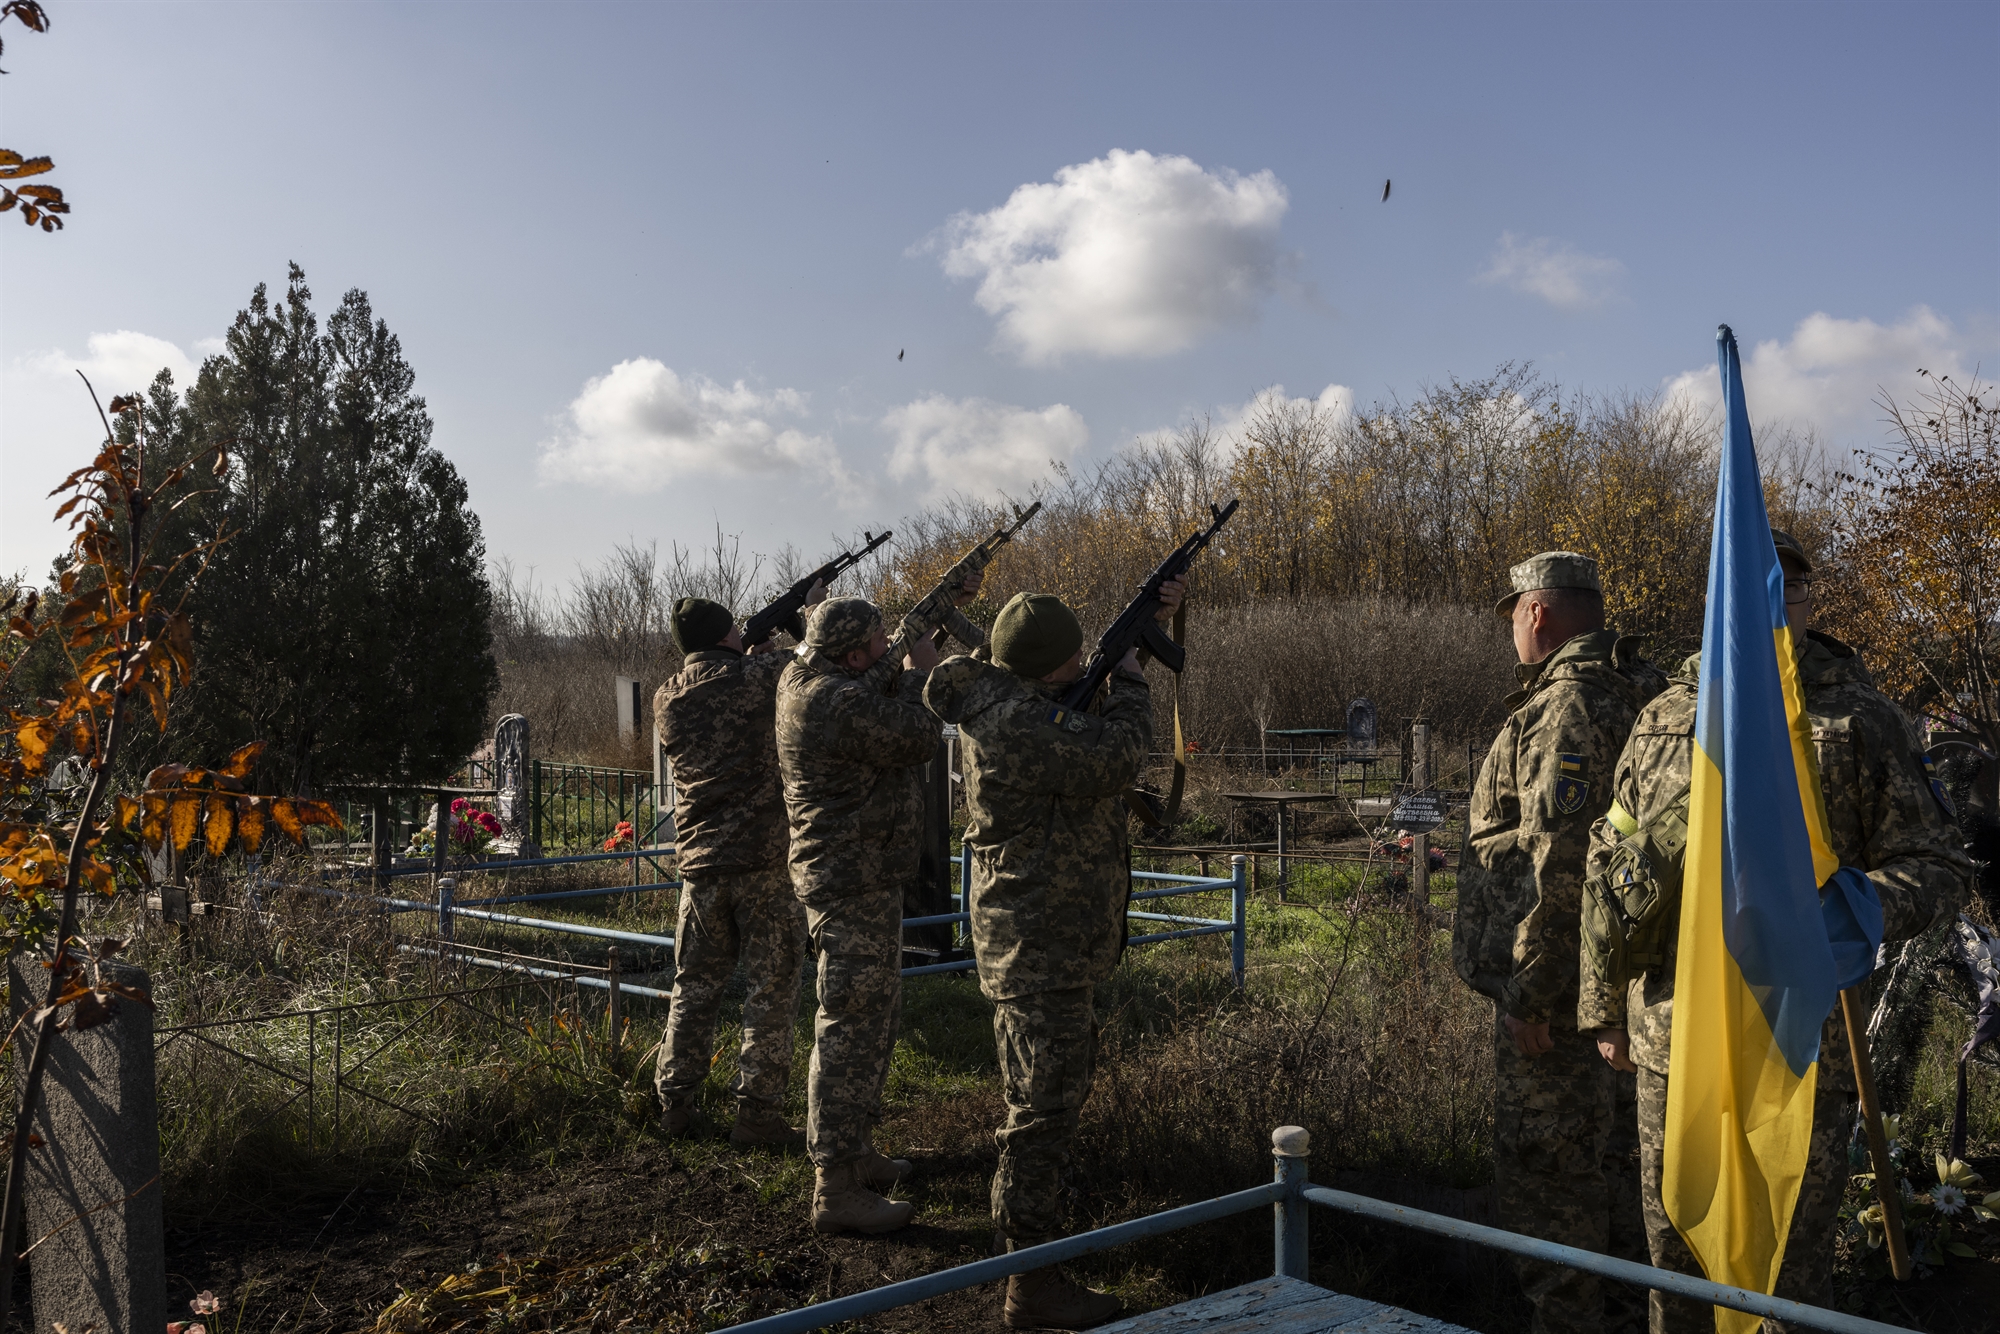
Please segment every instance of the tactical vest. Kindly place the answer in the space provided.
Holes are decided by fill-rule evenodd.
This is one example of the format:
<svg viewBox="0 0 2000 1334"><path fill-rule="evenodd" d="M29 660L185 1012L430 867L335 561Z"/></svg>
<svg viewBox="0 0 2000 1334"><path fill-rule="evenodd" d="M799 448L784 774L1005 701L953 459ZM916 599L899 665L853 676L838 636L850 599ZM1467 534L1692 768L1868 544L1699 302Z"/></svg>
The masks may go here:
<svg viewBox="0 0 2000 1334"><path fill-rule="evenodd" d="M1582 900L1581 948L1605 986L1621 990L1648 969L1665 965L1667 945L1678 925L1690 794L1685 788L1675 800L1643 828L1615 802L1605 818L1622 836L1603 871L1584 880Z"/></svg>

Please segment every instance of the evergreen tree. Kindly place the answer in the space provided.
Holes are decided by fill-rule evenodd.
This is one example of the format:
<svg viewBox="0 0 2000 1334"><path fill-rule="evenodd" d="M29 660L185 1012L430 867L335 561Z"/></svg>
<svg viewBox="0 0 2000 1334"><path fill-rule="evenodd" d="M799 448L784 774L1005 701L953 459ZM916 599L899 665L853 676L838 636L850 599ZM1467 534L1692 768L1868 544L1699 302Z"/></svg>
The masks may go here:
<svg viewBox="0 0 2000 1334"><path fill-rule="evenodd" d="M163 371L149 394L149 422L170 463L222 443L230 463L218 486L176 516L189 538L220 525L230 534L192 588L188 606L196 638L196 674L175 702L166 747L177 755L223 755L249 740L267 740L268 780L299 794L331 781L441 780L476 747L497 680L489 626L490 598L480 526L455 467L429 444L432 424L397 341L358 289L348 293L321 331L302 269L293 264L282 303L273 304L262 283L183 399Z"/></svg>

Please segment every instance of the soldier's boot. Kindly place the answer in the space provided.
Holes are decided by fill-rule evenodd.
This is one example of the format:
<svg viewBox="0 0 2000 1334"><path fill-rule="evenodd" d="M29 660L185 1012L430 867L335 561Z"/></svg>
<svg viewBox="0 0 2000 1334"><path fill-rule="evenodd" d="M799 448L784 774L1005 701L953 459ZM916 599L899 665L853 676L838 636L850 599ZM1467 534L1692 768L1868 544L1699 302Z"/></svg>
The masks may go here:
<svg viewBox="0 0 2000 1334"><path fill-rule="evenodd" d="M888 1191L912 1172L912 1164L910 1160L898 1158L890 1159L872 1147L856 1163L862 1184L876 1191Z"/></svg>
<svg viewBox="0 0 2000 1334"><path fill-rule="evenodd" d="M686 1135L694 1124L695 1111L691 1100L669 1100L663 1102L659 1126L662 1136L671 1139Z"/></svg>
<svg viewBox="0 0 2000 1334"><path fill-rule="evenodd" d="M790 1152L803 1152L806 1146L806 1136L803 1129L789 1125L781 1113L771 1107L739 1101L735 1122L729 1137L731 1144L740 1147L772 1148Z"/></svg>
<svg viewBox="0 0 2000 1334"><path fill-rule="evenodd" d="M1106 1323L1118 1315L1123 1306L1117 1297L1089 1289L1072 1281L1055 1265L1010 1277L1005 1299L1004 1322L1010 1329L1037 1329L1082 1330Z"/></svg>
<svg viewBox="0 0 2000 1334"><path fill-rule="evenodd" d="M825 1235L850 1230L873 1236L906 1227L914 1212L914 1204L906 1201L892 1201L876 1193L861 1182L856 1163L850 1162L817 1169L812 1210L812 1224L815 1232Z"/></svg>

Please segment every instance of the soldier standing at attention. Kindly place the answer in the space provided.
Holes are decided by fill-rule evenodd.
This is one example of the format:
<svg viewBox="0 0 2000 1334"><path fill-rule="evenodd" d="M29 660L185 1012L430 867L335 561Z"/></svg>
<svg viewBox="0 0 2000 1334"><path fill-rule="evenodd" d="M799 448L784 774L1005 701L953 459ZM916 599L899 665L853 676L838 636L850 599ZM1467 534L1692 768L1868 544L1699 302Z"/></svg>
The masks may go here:
<svg viewBox="0 0 2000 1334"><path fill-rule="evenodd" d="M1580 898L1591 824L1610 805L1609 776L1641 707L1666 684L1661 674L1638 655L1638 641L1606 631L1597 562L1574 552L1545 552L1511 568L1512 591L1496 608L1512 622L1521 690L1507 698L1510 713L1482 766L1471 800L1459 878L1453 956L1460 977L1496 1003L1494 1145L1498 1225L1540 1238L1636 1261L1645 1255L1638 1195L1633 1082L1600 1061L1592 1037L1575 1029ZM1518 1261L1537 1334L1636 1331L1643 1326L1643 1302L1625 1286L1545 1261Z"/></svg>
<svg viewBox="0 0 2000 1334"><path fill-rule="evenodd" d="M808 1148L816 1170L812 1224L817 1232L887 1232L906 1225L915 1206L883 1197L911 1165L879 1154L872 1142L900 1013L902 904L917 863L921 794L913 770L934 757L942 729L921 699L925 676L938 660L927 625L904 623L902 638L913 645L898 672L878 608L862 598L833 598L814 609L803 644L786 667L778 689L776 739L789 821L792 888L805 909L818 972L818 1008L808 1086ZM952 597L962 605L976 596L981 578L974 573Z"/></svg>
<svg viewBox="0 0 2000 1334"><path fill-rule="evenodd" d="M794 1023L805 939L804 914L790 887L783 797L774 731L777 688L786 654L746 653L730 610L713 601L689 597L679 600L671 614L671 636L685 656L681 671L661 686L653 702L661 746L672 762L677 791L676 850L683 884L675 940L676 970L669 1018L658 1052L655 1081L666 1135L682 1135L692 1123L698 1091L710 1067L716 1020L726 986L740 956L747 972L732 1144L804 1148L804 1134L784 1121L781 1106L792 1064ZM824 588L815 586L809 604L824 599Z"/></svg>
<svg viewBox="0 0 2000 1334"><path fill-rule="evenodd" d="M1083 672L1084 637L1076 616L1054 596L1018 594L998 613L988 646L972 657L953 657L933 672L924 696L934 712L961 728L968 820L963 843L972 859L972 932L982 992L995 1003L995 1032L1007 1120L997 1133L999 1163L991 1188L993 1215L1010 1251L1052 1240L1061 1233L1060 1179L1094 1074L1097 1037L1092 990L1114 970L1121 952L1129 874L1125 789L1136 781L1153 738L1150 693L1135 653L1119 664L1097 713L1067 710L1055 702ZM1109 1320L1121 1310L1117 1298L1076 1285L1053 1266L1009 1279L1004 1319L1011 1328L1085 1329ZM1179 580L1162 585L1160 621L1169 620L1185 589Z"/></svg>
<svg viewBox="0 0 2000 1334"><path fill-rule="evenodd" d="M1799 674L1834 851L1842 866L1864 869L1882 904L1886 945L1914 937L1957 910L1971 887L1972 869L1932 783L1905 715L1878 690L1854 649L1811 629L1813 567L1805 548L1787 533L1772 530L1783 571L1787 620L1797 638ZM1656 878L1672 911L1654 925L1655 941L1636 952L1649 961L1636 978L1607 976L1612 951L1591 931L1584 932L1578 1021L1612 1068L1636 1073L1645 1225L1653 1265L1698 1276L1702 1271L1663 1210L1661 1176L1678 928L1678 908L1699 681L1698 655L1676 671L1669 689L1643 711L1617 766L1613 806L1593 831L1589 868L1593 876L1612 868ZM1775 1296L1831 1307L1834 1232L1849 1171L1848 1150L1858 1096L1846 1029L1837 1004L1822 1027L1809 1160L1788 1233ZM1650 1297L1651 1334L1711 1334L1713 1307L1655 1292Z"/></svg>

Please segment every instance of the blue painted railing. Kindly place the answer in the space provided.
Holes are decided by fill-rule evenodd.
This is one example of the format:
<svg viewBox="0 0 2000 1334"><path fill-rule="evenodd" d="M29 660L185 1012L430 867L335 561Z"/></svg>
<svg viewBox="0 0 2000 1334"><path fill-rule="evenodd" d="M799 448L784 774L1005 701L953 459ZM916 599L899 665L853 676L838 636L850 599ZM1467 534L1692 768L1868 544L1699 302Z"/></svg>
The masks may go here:
<svg viewBox="0 0 2000 1334"><path fill-rule="evenodd" d="M1308 1180L1309 1134L1302 1127L1282 1127L1273 1133L1274 1179L1269 1184L806 1307L728 1327L719 1334L801 1334L1110 1249L1126 1243L1269 1206L1273 1207L1274 1275L1308 1282L1308 1204L1560 1264L1640 1287L1836 1334L1911 1334L1902 1328L1464 1221L1312 1185Z"/></svg>
<svg viewBox="0 0 2000 1334"><path fill-rule="evenodd" d="M674 949L674 937L494 912L496 906L622 895L680 888L680 880L458 900L453 877L439 877L437 901L432 902L312 885L291 887L349 902L369 904L392 914L420 912L436 916L438 943L449 957L485 966L574 981L587 986L608 987L606 980L535 969L523 963L481 958L452 948L455 922L461 919L653 948ZM1128 908L1128 919L1172 925L1173 929L1128 937L1128 947L1215 934L1230 934L1232 979L1239 989L1244 983L1247 942L1247 879L1244 856L1233 857L1231 876L1223 878L1132 871L1135 882L1165 882L1165 887L1131 892L1131 903L1228 890L1231 896L1231 917L1224 919L1169 914ZM971 958L902 969L905 977L974 970L977 962ZM904 926L969 924L970 914L964 910L904 920ZM960 867L961 892L953 897L962 904L970 886L969 859L961 854L950 859ZM526 863L487 863L480 870L502 870L549 863L549 858ZM666 996L665 992L621 982L620 988L639 995ZM281 887L276 880L253 881L252 890Z"/></svg>

